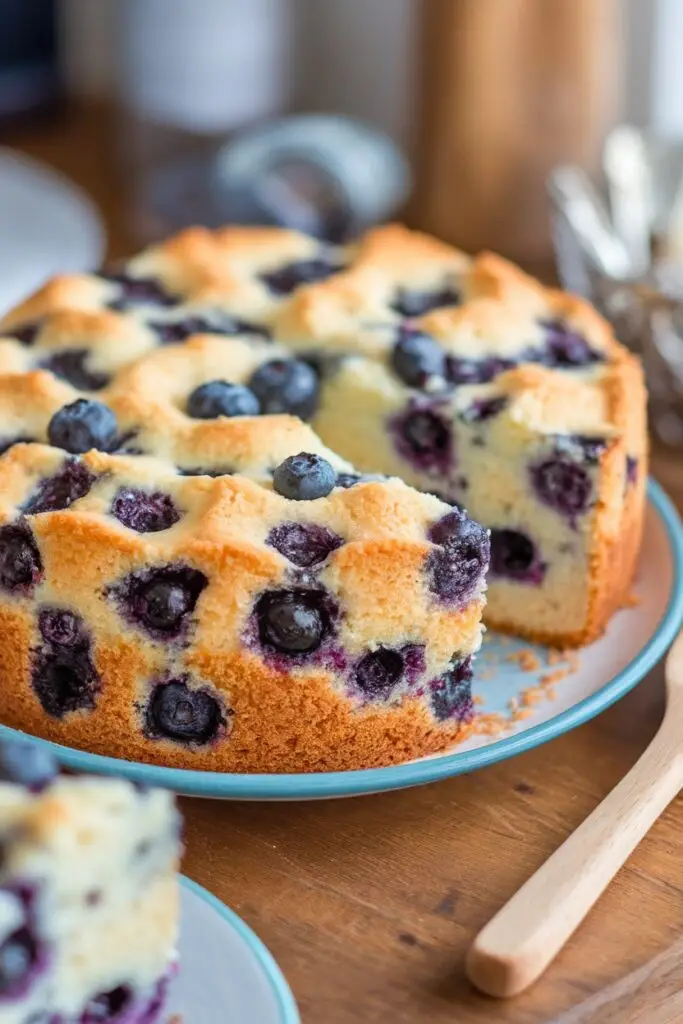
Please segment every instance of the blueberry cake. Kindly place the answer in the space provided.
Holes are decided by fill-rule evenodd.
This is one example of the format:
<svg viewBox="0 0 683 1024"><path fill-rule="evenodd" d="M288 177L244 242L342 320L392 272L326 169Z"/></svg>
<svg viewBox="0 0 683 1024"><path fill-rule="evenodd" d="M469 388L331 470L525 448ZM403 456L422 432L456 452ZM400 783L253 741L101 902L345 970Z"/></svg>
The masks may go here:
<svg viewBox="0 0 683 1024"><path fill-rule="evenodd" d="M178 914L177 860L179 853L179 820L169 793L138 789L123 781L58 776L49 756L27 743L0 746L0 1021L7 1024L162 1024L167 985L173 972Z"/></svg>
<svg viewBox="0 0 683 1024"><path fill-rule="evenodd" d="M488 565L487 621L499 628L560 645L586 643L599 634L630 584L640 536L647 462L641 370L589 306L541 286L495 255L471 258L423 235L388 225L347 247L330 248L295 232L272 229L190 230L111 271L57 278L7 316L0 326L0 680L0 720L62 742L117 756L222 771L289 771L347 769L392 763L444 749L472 730L471 662L479 645Z"/></svg>

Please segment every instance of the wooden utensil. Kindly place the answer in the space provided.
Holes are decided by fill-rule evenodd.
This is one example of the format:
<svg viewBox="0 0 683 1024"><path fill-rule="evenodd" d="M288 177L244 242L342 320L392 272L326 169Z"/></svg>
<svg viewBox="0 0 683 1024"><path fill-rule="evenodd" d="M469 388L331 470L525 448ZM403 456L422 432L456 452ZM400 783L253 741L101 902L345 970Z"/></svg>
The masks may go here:
<svg viewBox="0 0 683 1024"><path fill-rule="evenodd" d="M417 80L415 225L471 252L487 247L528 264L547 260L552 251L546 177L553 166L572 162L591 172L598 169L603 140L619 109L620 7L618 0L458 0L424 0L420 6L421 57Z"/></svg>
<svg viewBox="0 0 683 1024"><path fill-rule="evenodd" d="M508 997L518 994L539 978L561 949L643 837L683 786L683 635L681 631L669 653L665 670L667 694L666 712L659 730L641 758L614 790L481 931L470 948L467 959L468 976L475 986L491 996Z"/></svg>

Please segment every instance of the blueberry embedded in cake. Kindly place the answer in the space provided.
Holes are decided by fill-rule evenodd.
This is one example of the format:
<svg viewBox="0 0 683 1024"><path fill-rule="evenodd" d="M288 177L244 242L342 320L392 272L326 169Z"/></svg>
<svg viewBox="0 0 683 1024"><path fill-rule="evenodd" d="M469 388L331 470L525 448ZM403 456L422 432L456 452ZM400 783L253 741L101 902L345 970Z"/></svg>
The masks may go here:
<svg viewBox="0 0 683 1024"><path fill-rule="evenodd" d="M4 741L0 747L0 842L3 854L0 870L0 1018L8 1024L42 1020L66 1024L92 1023L162 1024L166 989L175 968L178 910L179 819L170 793L139 789L124 781L59 776L51 755L33 743Z"/></svg>
<svg viewBox="0 0 683 1024"><path fill-rule="evenodd" d="M643 492L633 493L634 467L646 458L645 401L642 373L636 360L615 341L606 323L583 301L544 288L504 261L487 253L457 268L459 303L430 309L401 326L385 327L373 304L379 292L382 261L391 248L402 255L385 274L396 278L413 259L414 276L424 275L431 259L435 276L443 272L447 254L437 242L427 254L424 241L393 227L372 233L373 272L364 268L362 257L355 270L347 270L343 289L331 281L306 297L284 322L283 337L304 356L306 344L320 348L323 337L337 350L341 331L356 338L334 376L322 381L319 408L312 424L326 443L363 471L398 476L417 489L436 493L450 503L466 507L471 517L491 530L491 564L485 618L493 626L555 644L584 644L601 633L632 579L642 526ZM359 294L365 271L370 291L365 308L360 297L351 315L349 295L354 274ZM451 273L456 274L457 255L451 251Z"/></svg>
<svg viewBox="0 0 683 1024"><path fill-rule="evenodd" d="M642 373L595 313L581 301L543 287L490 253L472 259L433 239L389 224L340 249L323 250L315 239L280 229L191 230L132 259L114 273L57 277L5 319L0 334L0 635L0 674L17 682L0 690L0 719L53 739L118 756L215 771L299 771L377 766L440 750L467 735L472 726L471 669L480 638L482 609L490 625L561 645L586 643L601 632L630 582L640 536L647 469Z"/></svg>

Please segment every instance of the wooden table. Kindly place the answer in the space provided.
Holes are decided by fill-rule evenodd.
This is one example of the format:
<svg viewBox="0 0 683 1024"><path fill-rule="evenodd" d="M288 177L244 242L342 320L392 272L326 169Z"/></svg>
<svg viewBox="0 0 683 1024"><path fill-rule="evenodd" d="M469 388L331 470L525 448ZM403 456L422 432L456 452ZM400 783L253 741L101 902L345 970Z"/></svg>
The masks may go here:
<svg viewBox="0 0 683 1024"><path fill-rule="evenodd" d="M664 704L660 672L602 716L544 747L475 774L408 791L343 801L301 804L239 804L183 800L188 839L184 870L241 914L270 947L293 987L305 1024L466 1024L496 1021L524 1024L562 1020L566 1009L588 1002L571 1020L619 1024L681 1020L679 1015L657 1016L650 1002L644 1016L591 1010L591 997L668 948L683 928L682 802L668 810L545 978L535 989L510 1003L498 1003L475 994L463 976L463 957L474 933L563 840L630 768L655 732ZM103 210L111 231L111 255L122 255L133 247L122 216L122 192L111 156L105 118L97 111L82 111L62 123L1 139L55 164L87 187ZM683 476L675 461L658 463L661 475L683 505Z"/></svg>

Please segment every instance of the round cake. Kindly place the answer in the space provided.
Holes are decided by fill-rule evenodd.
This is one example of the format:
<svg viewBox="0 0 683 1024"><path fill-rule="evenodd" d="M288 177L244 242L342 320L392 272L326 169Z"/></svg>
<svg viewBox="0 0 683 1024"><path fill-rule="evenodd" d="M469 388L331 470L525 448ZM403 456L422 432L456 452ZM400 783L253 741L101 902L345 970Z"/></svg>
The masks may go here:
<svg viewBox="0 0 683 1024"><path fill-rule="evenodd" d="M110 271L57 278L3 319L0 333L0 721L25 731L96 752L174 766L245 772L322 771L384 765L441 751L470 734L475 724L471 678L488 580L487 622L561 647L595 639L628 592L639 546L646 474L645 398L640 369L589 305L543 287L497 256L471 258L423 235L388 225L347 247L330 248L295 232L273 229L192 229Z"/></svg>

